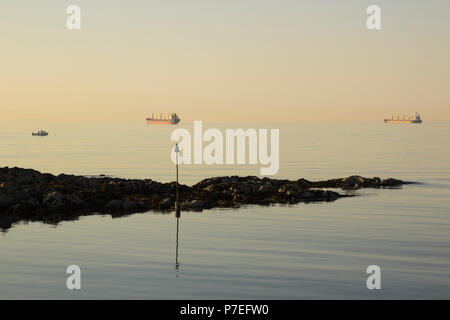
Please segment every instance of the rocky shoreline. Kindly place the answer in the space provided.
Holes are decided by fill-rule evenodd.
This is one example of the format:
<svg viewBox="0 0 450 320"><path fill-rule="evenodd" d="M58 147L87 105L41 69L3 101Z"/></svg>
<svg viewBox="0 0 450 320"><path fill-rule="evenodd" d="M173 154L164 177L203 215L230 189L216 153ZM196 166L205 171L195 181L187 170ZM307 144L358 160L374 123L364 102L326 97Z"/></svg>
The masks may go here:
<svg viewBox="0 0 450 320"><path fill-rule="evenodd" d="M51 223L75 219L82 215L106 213L116 216L153 210L164 211L172 211L174 206L176 182L162 183L147 179L125 179L106 177L90 177L61 174L57 176L29 169L0 167L0 229L9 229L13 223L20 221L39 221ZM252 176L244 177L232 176L230 177L216 177L203 180L192 186L179 185L179 193L182 210L201 210L215 208L234 208L245 205L295 204L301 202L324 201L333 201L349 195L322 189L337 188L345 190L355 190L361 188L375 188L396 187L410 183L395 179L366 178L358 176L314 182L303 179L293 181L262 178Z"/></svg>

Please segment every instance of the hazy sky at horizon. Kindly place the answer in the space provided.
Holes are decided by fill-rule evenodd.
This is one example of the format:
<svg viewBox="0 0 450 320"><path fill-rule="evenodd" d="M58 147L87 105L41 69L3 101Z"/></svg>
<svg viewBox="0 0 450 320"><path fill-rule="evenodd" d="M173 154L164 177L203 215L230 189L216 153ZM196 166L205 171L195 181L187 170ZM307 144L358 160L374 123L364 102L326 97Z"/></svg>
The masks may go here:
<svg viewBox="0 0 450 320"><path fill-rule="evenodd" d="M73 0L7 1L0 0L0 121L98 121L143 119L151 113L176 111L184 121L201 120L214 122L229 121L377 121L392 114L420 112L427 121L450 121L450 0L427 1L415 0L382 1L378 0L304 1L246 0L210 1L206 0L130 1ZM382 8L382 31L369 31L366 27L366 8L373 3ZM66 30L66 7L71 4L80 5L82 12L82 28L78 31Z"/></svg>

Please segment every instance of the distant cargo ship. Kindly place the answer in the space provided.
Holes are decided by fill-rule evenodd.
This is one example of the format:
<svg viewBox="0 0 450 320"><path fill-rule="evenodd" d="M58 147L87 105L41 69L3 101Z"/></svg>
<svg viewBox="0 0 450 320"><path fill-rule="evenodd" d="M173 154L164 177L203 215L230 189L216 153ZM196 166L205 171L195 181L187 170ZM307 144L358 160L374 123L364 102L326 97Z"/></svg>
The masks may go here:
<svg viewBox="0 0 450 320"><path fill-rule="evenodd" d="M402 119L398 115L395 119L393 115L391 119L384 119L384 122L387 123L411 123L418 124L422 123L422 121L419 114L417 113L414 114L416 115L410 116L407 118L406 119L404 115Z"/></svg>
<svg viewBox="0 0 450 320"><path fill-rule="evenodd" d="M152 113L152 116L146 119L148 125L149 124L175 124L179 123L181 119L178 117L176 113L172 113L167 116L168 117L163 117L162 113L158 116L154 116Z"/></svg>

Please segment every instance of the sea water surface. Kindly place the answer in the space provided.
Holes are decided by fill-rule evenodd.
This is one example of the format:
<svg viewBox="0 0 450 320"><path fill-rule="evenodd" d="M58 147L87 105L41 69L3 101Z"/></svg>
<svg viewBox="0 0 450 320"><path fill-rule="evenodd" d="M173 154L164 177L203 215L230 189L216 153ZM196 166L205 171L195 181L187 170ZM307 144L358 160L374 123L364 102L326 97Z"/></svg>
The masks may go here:
<svg viewBox="0 0 450 320"><path fill-rule="evenodd" d="M334 202L262 207L249 206L238 209L216 209L199 212L184 212L180 220L178 246L176 240L176 220L173 215L150 212L118 218L94 215L54 225L39 223L19 223L0 235L0 299L340 299L450 299L450 123L424 123L420 125L386 125L382 123L298 124L214 124L204 123L204 128L274 128L280 128L280 169L277 178L320 180L354 175L389 177L419 182L396 189L364 189L352 192L358 197L340 199ZM138 122L89 124L46 123L42 128L50 132L49 137L32 137L31 132L38 129L29 124L0 124L0 165L30 168L45 172L90 175L103 174L126 178L148 178L165 182L174 180L175 168L170 159L172 130L179 127L187 128L193 134L193 123L182 123L177 126L150 126ZM226 166L184 165L180 169L180 183L192 184L206 177L228 175L259 175L259 165L230 165ZM82 290L67 290L66 285L66 267L74 264L81 267ZM381 269L381 290L368 290L366 286L366 268L377 264Z"/></svg>

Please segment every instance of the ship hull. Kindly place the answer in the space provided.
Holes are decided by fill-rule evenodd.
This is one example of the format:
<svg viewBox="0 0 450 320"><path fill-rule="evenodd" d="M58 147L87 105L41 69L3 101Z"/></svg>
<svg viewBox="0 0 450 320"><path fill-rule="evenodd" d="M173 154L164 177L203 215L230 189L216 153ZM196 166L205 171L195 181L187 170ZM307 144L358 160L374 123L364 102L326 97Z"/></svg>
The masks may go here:
<svg viewBox="0 0 450 320"><path fill-rule="evenodd" d="M399 120L385 119L384 121L385 123L400 124L418 124L422 123L422 120Z"/></svg>
<svg viewBox="0 0 450 320"><path fill-rule="evenodd" d="M173 120L161 120L147 119L147 124L153 125L154 124L171 124L173 125L179 123L180 120L179 119Z"/></svg>

